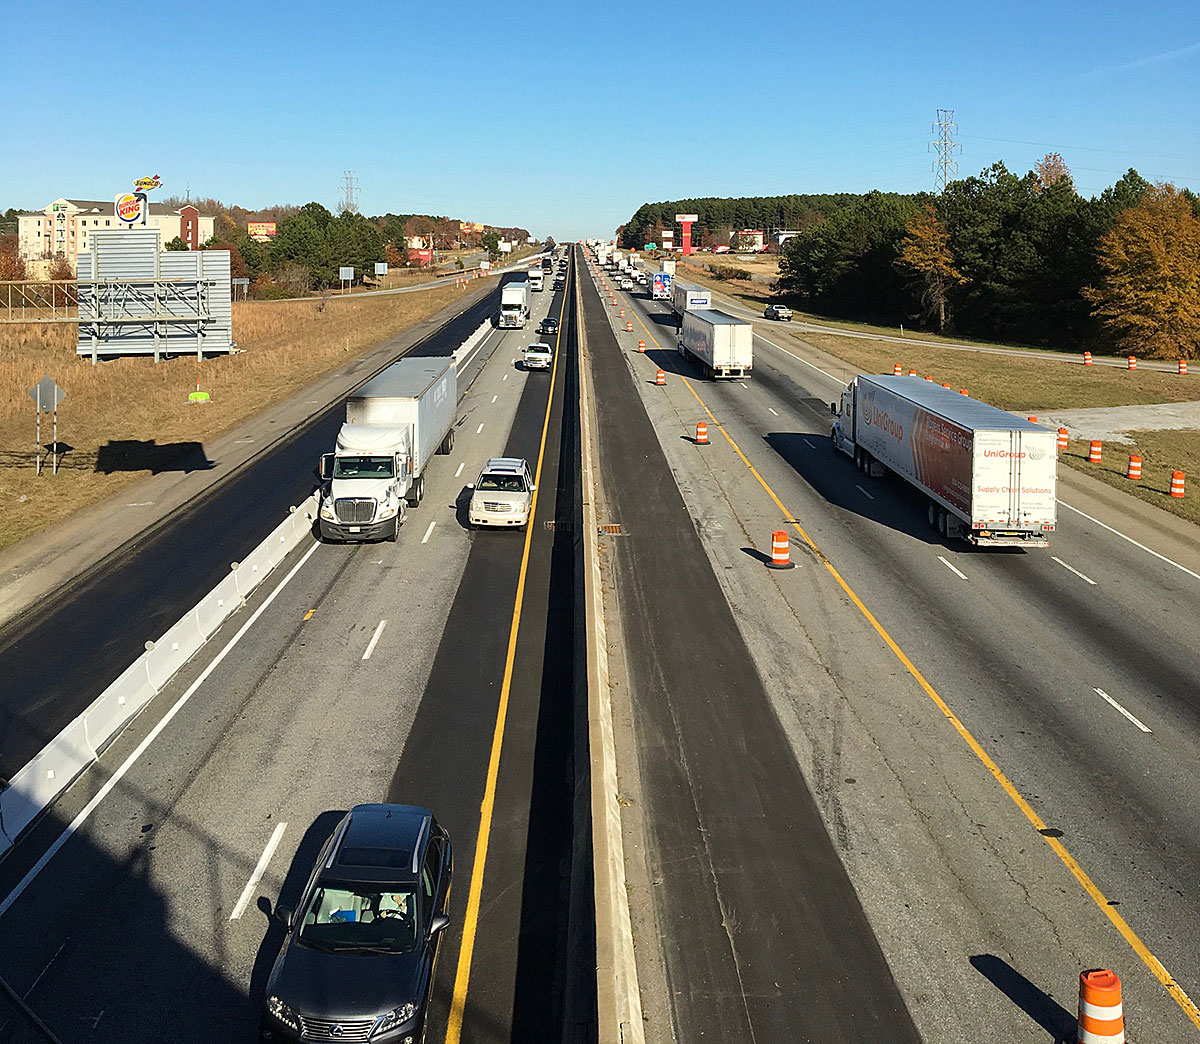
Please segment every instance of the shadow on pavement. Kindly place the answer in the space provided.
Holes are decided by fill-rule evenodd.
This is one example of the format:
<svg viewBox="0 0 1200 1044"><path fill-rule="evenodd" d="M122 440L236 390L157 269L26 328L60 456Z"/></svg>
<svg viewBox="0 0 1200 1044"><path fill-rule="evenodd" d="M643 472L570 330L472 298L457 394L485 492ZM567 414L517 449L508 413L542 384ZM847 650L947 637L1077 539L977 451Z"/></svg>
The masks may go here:
<svg viewBox="0 0 1200 1044"><path fill-rule="evenodd" d="M971 965L1019 1008L1052 1037L1054 1044L1067 1044L1076 1038L1077 1019L1050 996L996 955L986 954L970 957Z"/></svg>

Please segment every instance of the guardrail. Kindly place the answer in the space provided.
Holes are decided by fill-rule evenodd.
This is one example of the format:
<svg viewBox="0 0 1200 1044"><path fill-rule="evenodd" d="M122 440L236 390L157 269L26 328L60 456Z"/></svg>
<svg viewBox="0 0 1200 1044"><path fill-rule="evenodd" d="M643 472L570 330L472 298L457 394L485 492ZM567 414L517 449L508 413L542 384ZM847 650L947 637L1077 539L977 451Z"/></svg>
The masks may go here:
<svg viewBox="0 0 1200 1044"><path fill-rule="evenodd" d="M0 854L4 853L30 824L82 773L236 610L243 606L248 595L307 537L312 539L312 527L318 508L316 493L299 506L292 508L287 518L241 562L234 563L228 576L156 641L146 643L146 651L10 780L9 786L0 795Z"/></svg>

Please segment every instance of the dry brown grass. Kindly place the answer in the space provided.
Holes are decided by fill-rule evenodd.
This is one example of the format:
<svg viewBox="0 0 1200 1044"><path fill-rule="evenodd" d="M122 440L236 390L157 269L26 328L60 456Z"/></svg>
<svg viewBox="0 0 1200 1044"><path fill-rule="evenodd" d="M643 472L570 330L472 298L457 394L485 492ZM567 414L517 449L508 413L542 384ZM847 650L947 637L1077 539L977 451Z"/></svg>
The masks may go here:
<svg viewBox="0 0 1200 1044"><path fill-rule="evenodd" d="M1089 443L1072 440L1060 457L1061 461L1140 499L1196 523L1200 522L1200 432L1191 429L1171 431L1145 431L1128 433L1133 444L1104 443L1101 464L1089 464L1087 460ZM1169 497L1171 473L1177 470L1184 471L1188 488L1183 499ZM1141 455L1143 462L1141 481L1132 481L1125 477L1128 460L1130 454Z"/></svg>
<svg viewBox="0 0 1200 1044"><path fill-rule="evenodd" d="M202 362L183 358L157 364L142 358L117 359L95 367L74 355L75 325L45 326L0 326L0 548L105 497L148 472L100 473L95 470L99 447L119 441L171 443L207 442L265 407L283 399L317 377L431 315L465 293L450 286L413 294L328 301L323 311L316 300L288 302L241 302L234 305L234 335L243 353ZM36 477L33 466L34 407L26 392L44 375L50 375L69 395L60 408L59 440L71 446L59 475ZM211 403L197 407L186 402L197 382L212 395ZM49 416L43 418L42 444L50 443Z"/></svg>

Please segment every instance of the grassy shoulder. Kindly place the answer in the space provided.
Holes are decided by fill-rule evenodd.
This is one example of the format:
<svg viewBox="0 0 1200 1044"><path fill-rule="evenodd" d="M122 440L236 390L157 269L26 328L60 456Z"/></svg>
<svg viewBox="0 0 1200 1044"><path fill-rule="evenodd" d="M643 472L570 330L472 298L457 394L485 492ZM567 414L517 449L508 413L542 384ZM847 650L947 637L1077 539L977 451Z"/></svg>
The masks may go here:
<svg viewBox="0 0 1200 1044"><path fill-rule="evenodd" d="M373 297L319 300L241 302L234 304L233 329L242 354L203 361L181 358L156 364L145 358L116 359L96 366L75 356L76 326L39 325L0 326L0 549L114 493L157 468L172 467L171 454L183 455L189 444L204 444L377 344L426 319L466 293L452 285L419 293ZM34 410L27 392L44 374L52 377L68 394L59 411L59 442L69 445L57 476L34 474ZM206 405L188 405L188 396L198 385L212 396ZM52 441L48 415L42 425L42 445Z"/></svg>

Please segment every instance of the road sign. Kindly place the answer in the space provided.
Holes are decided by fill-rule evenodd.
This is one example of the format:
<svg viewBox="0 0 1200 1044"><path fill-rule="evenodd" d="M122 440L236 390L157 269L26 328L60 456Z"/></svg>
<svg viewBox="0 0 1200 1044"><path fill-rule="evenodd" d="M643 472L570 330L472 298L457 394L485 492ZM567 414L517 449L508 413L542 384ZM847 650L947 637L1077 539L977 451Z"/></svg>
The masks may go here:
<svg viewBox="0 0 1200 1044"><path fill-rule="evenodd" d="M48 374L42 378L28 393L42 411L48 413L55 409L66 398L66 394Z"/></svg>
<svg viewBox="0 0 1200 1044"><path fill-rule="evenodd" d="M377 277L382 276L386 276L388 273L388 262L376 262L374 265L374 272Z"/></svg>
<svg viewBox="0 0 1200 1044"><path fill-rule="evenodd" d="M36 404L35 413L35 470L39 476L42 470L41 419L42 412L53 412L53 440L52 445L53 473L57 474L59 458L59 449L57 435L58 406L66 397L66 393L47 374L28 393Z"/></svg>
<svg viewBox="0 0 1200 1044"><path fill-rule="evenodd" d="M339 279L342 281L353 281L355 269L352 267L343 266L339 268Z"/></svg>

